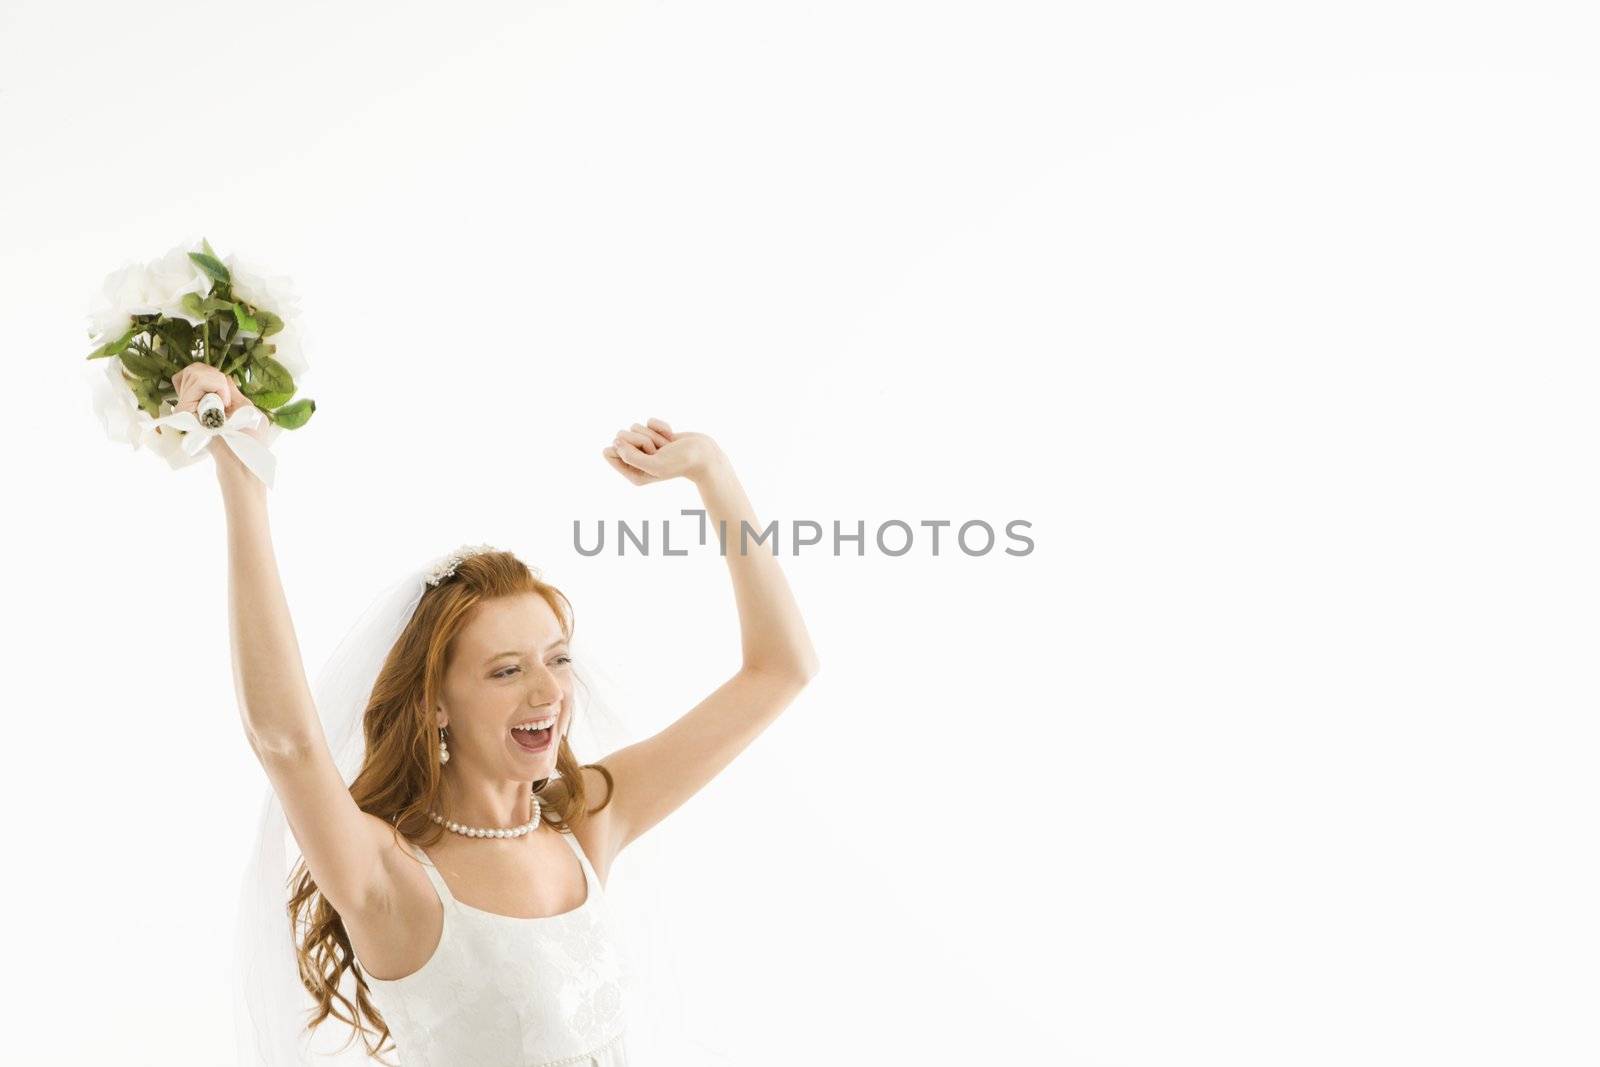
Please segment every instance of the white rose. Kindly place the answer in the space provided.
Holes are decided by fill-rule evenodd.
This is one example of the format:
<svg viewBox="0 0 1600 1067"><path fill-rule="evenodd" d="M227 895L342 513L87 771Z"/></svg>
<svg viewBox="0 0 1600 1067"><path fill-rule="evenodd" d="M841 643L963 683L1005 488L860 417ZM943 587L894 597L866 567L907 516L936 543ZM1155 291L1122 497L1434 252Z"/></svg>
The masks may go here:
<svg viewBox="0 0 1600 1067"><path fill-rule="evenodd" d="M184 295L195 293L202 297L209 295L212 284L210 277L187 256L189 251L203 251L203 243L196 241L187 246L177 246L160 259L144 264L130 264L108 275L102 283L101 302L88 314L91 343L96 347L118 337L128 329L135 314L160 314L198 324L201 320L182 307Z"/></svg>
<svg viewBox="0 0 1600 1067"><path fill-rule="evenodd" d="M238 262L235 256L229 255L223 261L232 279L232 291L237 298L253 306L270 311L284 321L284 328L267 341L276 346L273 358L285 368L295 380L296 388L300 388L300 378L308 369L303 353L301 329L299 325L299 301L292 280L285 276L263 275Z"/></svg>
<svg viewBox="0 0 1600 1067"><path fill-rule="evenodd" d="M170 428L159 428L154 425L155 419L139 407L133 393L126 383L120 359L113 356L90 362L89 373L94 409L109 438L115 442L127 444L133 449L146 448L161 456L174 470L195 462L201 457L186 455L181 448L181 433ZM176 409L170 401L162 401L159 411L161 417L170 414Z"/></svg>
<svg viewBox="0 0 1600 1067"><path fill-rule="evenodd" d="M124 381L120 360L114 356L88 362L87 371L89 375L94 409L110 439L119 443L125 443L135 449L139 447L152 418L140 409L132 392Z"/></svg>

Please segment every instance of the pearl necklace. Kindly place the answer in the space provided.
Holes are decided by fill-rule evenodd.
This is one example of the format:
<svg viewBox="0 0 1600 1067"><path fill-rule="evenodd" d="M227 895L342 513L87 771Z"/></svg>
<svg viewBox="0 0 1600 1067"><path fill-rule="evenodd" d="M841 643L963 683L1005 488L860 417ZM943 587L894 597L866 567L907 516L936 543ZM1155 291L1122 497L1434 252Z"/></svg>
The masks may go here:
<svg viewBox="0 0 1600 1067"><path fill-rule="evenodd" d="M453 821L444 820L441 816L431 810L426 814L435 822L454 832L468 837L491 838L513 838L522 836L537 829L541 818L542 804L537 795L530 792L530 805L534 816L529 821L517 827L505 828L483 828L469 827Z"/></svg>

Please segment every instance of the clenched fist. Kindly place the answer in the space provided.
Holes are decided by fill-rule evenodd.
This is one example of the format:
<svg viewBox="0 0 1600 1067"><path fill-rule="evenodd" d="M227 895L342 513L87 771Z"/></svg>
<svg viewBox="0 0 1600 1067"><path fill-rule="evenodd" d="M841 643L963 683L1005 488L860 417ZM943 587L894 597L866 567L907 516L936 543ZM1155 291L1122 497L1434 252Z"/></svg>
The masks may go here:
<svg viewBox="0 0 1600 1067"><path fill-rule="evenodd" d="M692 432L675 433L665 421L651 418L646 426L635 422L630 429L620 430L611 445L602 450L602 455L610 465L636 486L679 477L695 481L707 474L722 457L721 450L711 438L704 434Z"/></svg>
<svg viewBox="0 0 1600 1067"><path fill-rule="evenodd" d="M253 406L251 401L241 393L232 378L217 368L205 363L196 362L186 366L171 378L178 395L174 410L195 413L202 397L209 392L216 392L223 399L225 415L231 415L234 410L244 406Z"/></svg>
<svg viewBox="0 0 1600 1067"><path fill-rule="evenodd" d="M230 416L239 408L256 406L241 393L233 379L214 366L199 362L186 365L171 380L178 393L175 410L196 413L200 401L206 393L214 392L222 398L225 416ZM220 464L230 468L247 469L220 437L212 440L206 448ZM269 422L264 413L256 427L245 432L260 441Z"/></svg>

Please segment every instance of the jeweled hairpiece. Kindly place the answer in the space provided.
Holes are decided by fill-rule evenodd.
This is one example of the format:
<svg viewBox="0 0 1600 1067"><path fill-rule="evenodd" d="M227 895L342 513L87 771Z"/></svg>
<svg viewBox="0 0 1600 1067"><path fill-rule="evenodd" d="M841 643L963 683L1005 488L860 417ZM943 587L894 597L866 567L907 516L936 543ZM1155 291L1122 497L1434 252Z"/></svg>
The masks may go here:
<svg viewBox="0 0 1600 1067"><path fill-rule="evenodd" d="M440 582L454 574L457 567L460 563L471 556L488 552L499 551L494 546L486 544L464 545L448 555L440 558L426 577L427 585L437 586Z"/></svg>

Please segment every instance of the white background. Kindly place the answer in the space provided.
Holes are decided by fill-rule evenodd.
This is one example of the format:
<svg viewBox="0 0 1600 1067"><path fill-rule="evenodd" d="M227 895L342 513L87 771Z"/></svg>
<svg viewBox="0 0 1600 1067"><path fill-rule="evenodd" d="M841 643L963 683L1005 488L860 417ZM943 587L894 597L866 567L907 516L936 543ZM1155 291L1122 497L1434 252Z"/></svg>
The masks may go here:
<svg viewBox="0 0 1600 1067"><path fill-rule="evenodd" d="M180 471L106 440L87 403L84 316L106 272L199 236L300 287L316 418L281 441L272 530L309 670L375 593L406 570L465 541L512 547L569 592L584 633L638 698L626 714L655 731L722 682L737 664L738 626L722 559L577 555L572 520L665 519L698 502L689 483L631 487L598 456L618 428L654 416L719 440L764 521L1028 520L1033 554L804 554L782 560L824 663L815 684L719 778L649 835L677 946L690 1064L1591 1064L1597 1061L1596 649L1597 117L1594 34L1579 5L886 3L74 4L5 0L0 7L0 304L7 350L6 537L6 1061L33 1064L219 1064L232 1060L227 978L237 882L265 780L242 738L228 660L222 508L208 462Z"/></svg>

